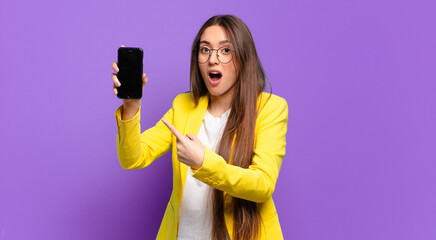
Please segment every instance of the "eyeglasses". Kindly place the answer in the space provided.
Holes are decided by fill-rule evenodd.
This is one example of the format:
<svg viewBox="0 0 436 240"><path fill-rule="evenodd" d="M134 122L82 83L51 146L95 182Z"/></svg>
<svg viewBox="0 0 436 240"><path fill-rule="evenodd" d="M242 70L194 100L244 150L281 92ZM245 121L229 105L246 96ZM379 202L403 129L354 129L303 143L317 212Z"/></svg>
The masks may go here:
<svg viewBox="0 0 436 240"><path fill-rule="evenodd" d="M201 47L199 53L198 58L198 62L201 63L205 63L209 60L213 50L216 50L217 58L220 62L224 64L229 63L232 59L232 52L231 48L227 47L222 47L218 49L211 49L207 47Z"/></svg>

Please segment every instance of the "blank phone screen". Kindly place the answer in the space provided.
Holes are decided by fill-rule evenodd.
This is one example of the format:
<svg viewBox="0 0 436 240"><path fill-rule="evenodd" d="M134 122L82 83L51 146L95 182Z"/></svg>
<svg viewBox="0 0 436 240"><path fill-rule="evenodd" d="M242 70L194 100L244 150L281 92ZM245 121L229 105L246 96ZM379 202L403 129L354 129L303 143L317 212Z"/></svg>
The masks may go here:
<svg viewBox="0 0 436 240"><path fill-rule="evenodd" d="M118 72L117 76L121 84L118 88L118 97L126 99L140 99L142 96L142 79L143 65L142 61L143 57L143 53L142 49L138 48L130 48L122 47L118 49L118 66L120 71Z"/></svg>

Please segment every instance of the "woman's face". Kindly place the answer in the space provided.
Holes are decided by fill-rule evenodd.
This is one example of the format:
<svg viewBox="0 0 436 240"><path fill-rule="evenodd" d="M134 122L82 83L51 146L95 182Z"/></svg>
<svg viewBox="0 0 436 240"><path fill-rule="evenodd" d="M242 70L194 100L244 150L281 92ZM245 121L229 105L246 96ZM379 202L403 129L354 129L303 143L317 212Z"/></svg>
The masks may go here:
<svg viewBox="0 0 436 240"><path fill-rule="evenodd" d="M224 63L219 61L225 61L224 53L229 52L230 56L234 54L228 50L234 50L233 46L223 26L214 25L205 29L200 38L199 55L199 60L201 53L208 49L218 49L222 48L223 53L220 50L221 60L217 59L217 50L211 50L211 54L209 60L204 63L198 63L202 78L211 96L216 97L231 97L233 93L233 87L237 79L237 74L235 64L235 57L233 56L229 63Z"/></svg>

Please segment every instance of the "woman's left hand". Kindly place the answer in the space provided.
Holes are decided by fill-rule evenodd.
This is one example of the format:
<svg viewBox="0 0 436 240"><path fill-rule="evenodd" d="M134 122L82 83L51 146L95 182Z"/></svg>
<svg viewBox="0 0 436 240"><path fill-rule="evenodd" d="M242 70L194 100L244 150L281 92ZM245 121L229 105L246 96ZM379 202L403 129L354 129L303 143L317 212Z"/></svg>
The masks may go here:
<svg viewBox="0 0 436 240"><path fill-rule="evenodd" d="M181 134L175 127L165 120L162 120L165 125L169 128L176 138L177 142L177 152L178 160L194 169L197 169L201 167L203 163L204 153L204 146L201 142L196 135L188 134L187 133L186 137Z"/></svg>

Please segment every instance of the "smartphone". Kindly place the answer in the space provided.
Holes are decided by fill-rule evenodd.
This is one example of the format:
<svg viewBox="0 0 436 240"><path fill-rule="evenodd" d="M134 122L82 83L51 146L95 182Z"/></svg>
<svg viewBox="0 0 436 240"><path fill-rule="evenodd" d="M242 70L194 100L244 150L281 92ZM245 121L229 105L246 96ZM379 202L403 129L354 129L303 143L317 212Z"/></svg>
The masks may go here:
<svg viewBox="0 0 436 240"><path fill-rule="evenodd" d="M118 92L117 97L123 99L140 99L142 96L142 90L143 58L143 51L141 48L123 47L118 48L118 65L119 71L117 75L119 82L120 80L121 86L116 88Z"/></svg>

